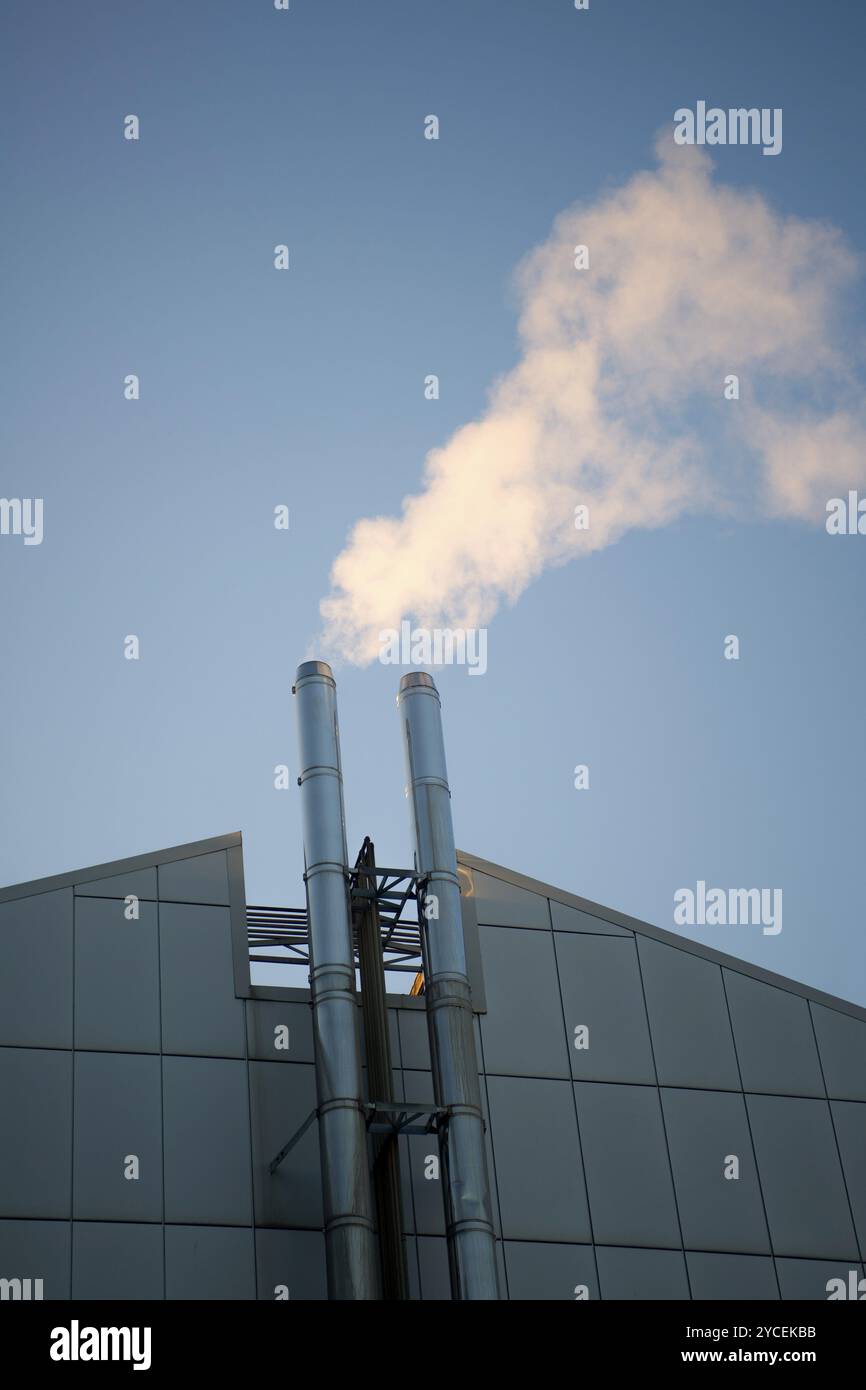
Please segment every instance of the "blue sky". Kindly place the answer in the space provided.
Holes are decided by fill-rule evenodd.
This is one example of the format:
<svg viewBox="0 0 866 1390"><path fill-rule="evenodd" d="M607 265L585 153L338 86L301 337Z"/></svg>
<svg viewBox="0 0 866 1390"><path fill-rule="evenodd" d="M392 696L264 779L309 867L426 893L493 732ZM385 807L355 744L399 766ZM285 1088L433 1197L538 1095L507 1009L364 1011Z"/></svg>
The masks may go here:
<svg viewBox="0 0 866 1390"><path fill-rule="evenodd" d="M296 765L292 676L316 635L330 568L359 518L393 513L420 484L426 454L484 411L491 385L519 360L515 268L574 200L593 202L654 163L653 142L676 108L697 102L784 108L784 149L776 159L744 147L716 151L716 180L737 190L756 188L779 214L832 222L861 256L866 242L861 149L863 8L849 3L601 3L579 14L567 0L442 0L439 4L294 0L286 14L262 0L222 3L7 6L2 96L8 358L2 375L3 495L46 499L43 545L0 536L3 662L1 883L15 882L236 829L244 831L249 901L302 902L298 792L273 790L274 764ZM440 673L458 843L465 849L671 929L675 889L696 884L784 889L784 931L772 938L753 926L694 928L697 939L846 997L866 1003L862 870L865 539L828 537L819 523L685 515L662 529L632 531L596 554L550 569L489 623L489 674ZM350 846L373 834L381 863L411 862L394 669L377 664L338 671ZM852 352L862 352L863 287L849 291ZM724 635L741 637L740 662L722 660ZM591 790L574 791L574 764L590 764ZM290 245L291 270L274 272L273 246ZM141 400L123 400L126 373L140 375ZM138 143L121 138L128 112L142 121ZM289 533L271 525L277 503L291 507ZM122 658L127 633L141 639L141 661ZM428 112L441 119L439 142L422 139ZM440 400L423 399L427 373L441 376Z"/></svg>

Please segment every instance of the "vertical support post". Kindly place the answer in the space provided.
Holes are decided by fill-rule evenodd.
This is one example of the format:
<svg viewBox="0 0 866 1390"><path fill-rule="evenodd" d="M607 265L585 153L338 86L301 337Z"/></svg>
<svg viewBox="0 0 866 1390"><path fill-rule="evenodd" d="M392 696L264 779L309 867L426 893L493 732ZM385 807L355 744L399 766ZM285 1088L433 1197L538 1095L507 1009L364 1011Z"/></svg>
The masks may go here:
<svg viewBox="0 0 866 1390"><path fill-rule="evenodd" d="M371 894L358 918L357 932L369 1099L379 1101L393 1101L392 1067L380 922L376 896L377 883L374 845L367 836L356 864L358 888ZM376 1200L384 1300L405 1300L409 1298L408 1279L402 1225L402 1196L400 1179L399 1140L397 1134L373 1134L373 1183Z"/></svg>
<svg viewBox="0 0 866 1390"><path fill-rule="evenodd" d="M328 664L312 660L299 666L293 692L297 697L301 800L304 841L319 1124L329 1299L340 1300L374 1300L380 1296L365 1118L361 1107L361 1075L345 827L335 682Z"/></svg>
<svg viewBox="0 0 866 1390"><path fill-rule="evenodd" d="M492 1223L470 990L466 965L455 848L438 691L429 673L411 672L402 677L398 696L404 739L416 845L416 870L424 888L419 897L428 1026L436 1104L448 1109L448 1122L440 1146L440 1160L445 1181L446 1217L453 1296L460 1300L496 1300L498 1295L494 1232Z"/></svg>

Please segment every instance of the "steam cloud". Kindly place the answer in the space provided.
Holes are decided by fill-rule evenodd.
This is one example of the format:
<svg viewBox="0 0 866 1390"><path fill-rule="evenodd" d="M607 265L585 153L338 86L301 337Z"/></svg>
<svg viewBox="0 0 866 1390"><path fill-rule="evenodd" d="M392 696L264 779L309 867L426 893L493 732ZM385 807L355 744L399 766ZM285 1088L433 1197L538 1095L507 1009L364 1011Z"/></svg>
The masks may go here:
<svg viewBox="0 0 866 1390"><path fill-rule="evenodd" d="M323 642L331 653L362 665L378 657L381 631L411 617L420 626L473 628L486 625L504 602L513 602L545 568L612 544L631 528L659 528L688 513L798 518L823 524L827 498L866 479L866 424L848 361L838 349L837 320L858 266L839 231L826 224L779 216L759 194L714 184L709 156L661 136L657 146L658 167L590 205L571 208L557 218L551 236L519 267L521 361L493 387L486 411L427 457L422 490L404 500L401 516L359 520L331 570L331 593L322 602ZM581 503L590 508L590 529L575 530L573 509ZM727 375L739 377L740 400L723 399ZM574 248L589 247L590 268L575 269Z"/></svg>

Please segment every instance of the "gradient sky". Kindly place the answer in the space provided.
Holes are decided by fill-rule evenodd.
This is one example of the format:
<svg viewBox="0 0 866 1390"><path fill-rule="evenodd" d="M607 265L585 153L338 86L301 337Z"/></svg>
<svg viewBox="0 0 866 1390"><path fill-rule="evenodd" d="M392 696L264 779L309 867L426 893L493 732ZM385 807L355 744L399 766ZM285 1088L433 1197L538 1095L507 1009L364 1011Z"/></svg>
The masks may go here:
<svg viewBox="0 0 866 1390"><path fill-rule="evenodd" d="M2 371L2 495L45 498L44 544L0 536L2 670L0 884L12 883L238 829L244 832L248 901L296 905L304 901L291 678L317 632L330 566L359 517L394 512L419 483L426 453L483 410L490 385L518 358L513 270L575 199L594 199L652 163L654 135L682 105L783 107L784 151L774 159L746 147L716 151L717 179L739 189L757 187L778 211L835 223L860 255L866 246L861 93L866 11L854 2L593 0L586 14L566 0L293 0L286 14L266 0L33 3L5 5L0 90L7 357ZM458 843L465 849L670 929L677 887L782 887L785 927L772 938L753 926L693 928L697 940L866 1004L863 891L865 537L830 539L818 525L687 519L660 531L634 532L601 553L549 571L490 625L488 675L440 672ZM350 851L371 833L381 864L412 862L395 696L400 670L376 665L338 670ZM574 764L590 764L591 791L573 790ZM273 246L291 246L291 271L273 270ZM141 117L140 142L121 138L126 113ZM124 401L123 378L140 375L142 400ZM141 661L123 660L125 634L140 636ZM273 507L291 507L290 532L273 530ZM722 641L740 635L741 661L723 661ZM276 763L291 766L291 789L273 790ZM427 373L441 375L441 400L423 399ZM440 141L423 140L423 118L440 117ZM863 320L862 282L848 306Z"/></svg>

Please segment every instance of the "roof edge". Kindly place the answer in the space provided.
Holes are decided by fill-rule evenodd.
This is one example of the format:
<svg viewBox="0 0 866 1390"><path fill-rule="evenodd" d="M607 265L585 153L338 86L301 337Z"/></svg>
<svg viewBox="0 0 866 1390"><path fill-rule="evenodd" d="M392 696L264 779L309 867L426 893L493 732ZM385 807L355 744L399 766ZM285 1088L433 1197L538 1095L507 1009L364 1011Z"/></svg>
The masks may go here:
<svg viewBox="0 0 866 1390"><path fill-rule="evenodd" d="M242 846L242 833L238 831L227 834L121 859L23 883L0 888L0 903L70 887L77 884L134 872L138 870L169 863L207 853Z"/></svg>
<svg viewBox="0 0 866 1390"><path fill-rule="evenodd" d="M648 936L661 942L690 952L713 962L860 1020L866 1022L866 1007L830 994L725 953L692 939L664 929L512 870L457 848L456 855L459 863L507 883L583 911L619 927Z"/></svg>

